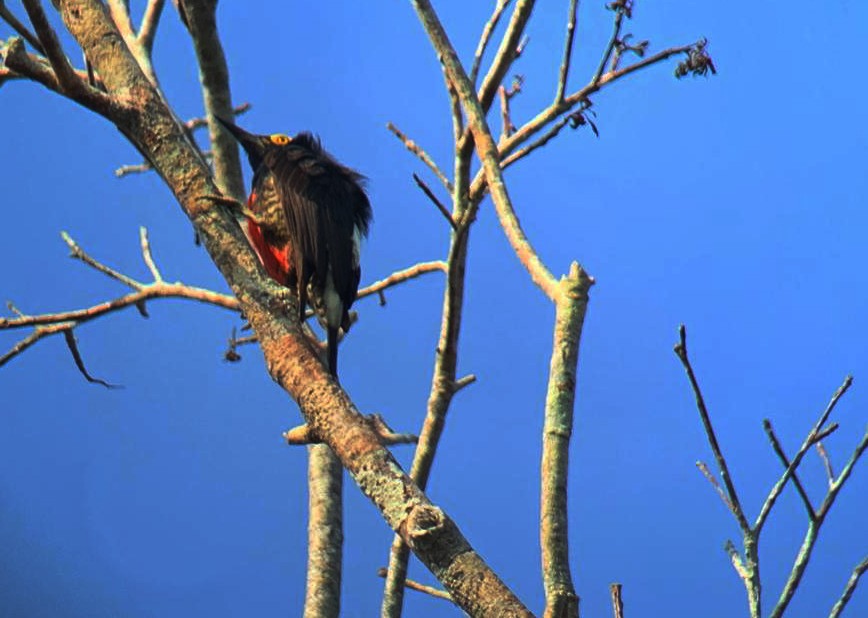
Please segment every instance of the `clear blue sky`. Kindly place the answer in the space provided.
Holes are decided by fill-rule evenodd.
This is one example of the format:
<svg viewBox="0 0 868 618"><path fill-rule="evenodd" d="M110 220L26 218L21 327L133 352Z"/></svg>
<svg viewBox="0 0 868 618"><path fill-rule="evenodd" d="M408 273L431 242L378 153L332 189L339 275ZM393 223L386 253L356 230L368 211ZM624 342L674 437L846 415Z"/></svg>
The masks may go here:
<svg viewBox="0 0 868 618"><path fill-rule="evenodd" d="M587 130L568 131L536 156L508 170L509 186L528 235L556 274L576 258L596 277L582 345L570 484L573 569L585 616L608 615L608 583L622 581L628 616L746 616L744 591L721 547L738 529L693 463L711 459L682 370L672 351L678 323L687 323L693 359L747 510L753 516L781 469L762 433L761 418L770 417L791 453L847 372L857 380L835 415L843 426L827 444L839 469L864 430L868 407L868 278L865 83L858 55L868 31L868 7L855 1L735 4L674 0L664 3L638 2L628 30L657 50L706 36L719 71L717 78L674 80L672 63L648 70L594 98L600 139ZM126 388L110 391L83 381L60 338L44 341L0 370L0 614L11 616L293 616L303 602L306 522L305 450L284 446L279 434L300 421L296 406L269 379L258 350L247 348L239 365L220 360L236 315L176 300L150 304L149 321L130 310L76 330L89 370ZM368 175L376 219L363 257L363 284L415 262L445 257L449 229L410 178L414 171L435 184L428 172L384 127L392 120L449 170L450 120L438 64L408 3L256 3L224 3L219 15L236 101L255 105L241 124L257 132L314 130L337 157ZM1 91L4 226L0 230L0 296L33 313L86 306L125 292L118 285L68 258L58 233L65 229L96 257L135 277L148 278L138 250L138 225L148 226L156 259L168 279L226 289L164 185L152 174L116 180L112 171L139 156L107 122L31 84L14 82ZM479 377L454 403L429 490L488 561L536 612L543 608L537 529L540 438L553 309L519 266L486 203L473 230L459 372ZM362 410L382 413L398 431L417 431L423 417L438 329L443 279L434 275L388 293L388 306L359 302L360 321L342 348L342 382ZM856 563L868 554L868 470L863 466L841 493L790 615L825 616ZM352 483L347 484L344 616L376 616L391 532ZM518 123L549 102L554 90L566 8L542 2L530 24L531 43L515 70L525 75L525 91L512 105ZM201 113L192 48L169 7L157 39L156 66L169 99L184 118ZM765 606L772 606L801 540L805 522L799 499L788 490L773 516L762 545ZM587 81L611 29L602 0L581 5L572 88ZM471 55L491 2L441 3L441 15L464 60ZM458 616L443 602L408 592L407 616ZM816 500L826 487L819 461L811 453L803 476ZM868 590L861 589L846 615L868 616ZM411 576L430 583L433 578L416 562ZM24 333L0 333L4 351ZM406 465L411 450L394 449Z"/></svg>

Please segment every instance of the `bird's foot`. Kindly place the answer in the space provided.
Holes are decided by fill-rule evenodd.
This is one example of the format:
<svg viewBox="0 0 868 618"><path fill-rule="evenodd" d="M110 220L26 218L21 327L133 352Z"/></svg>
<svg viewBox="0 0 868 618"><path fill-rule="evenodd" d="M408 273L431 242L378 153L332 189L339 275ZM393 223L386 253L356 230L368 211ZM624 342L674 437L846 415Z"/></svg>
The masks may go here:
<svg viewBox="0 0 868 618"><path fill-rule="evenodd" d="M230 210L233 215L246 217L258 225L262 225L262 219L251 210L243 203L233 198L220 195L203 194L199 198L214 202L223 206Z"/></svg>

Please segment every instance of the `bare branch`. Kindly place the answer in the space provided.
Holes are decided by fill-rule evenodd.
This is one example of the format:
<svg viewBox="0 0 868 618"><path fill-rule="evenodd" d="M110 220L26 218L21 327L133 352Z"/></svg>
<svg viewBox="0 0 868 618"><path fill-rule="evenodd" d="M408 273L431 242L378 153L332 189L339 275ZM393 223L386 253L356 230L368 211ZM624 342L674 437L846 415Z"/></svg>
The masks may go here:
<svg viewBox="0 0 868 618"><path fill-rule="evenodd" d="M821 441L817 441L815 444L816 449L822 461L827 476L827 480L829 487L833 484L835 476L829 455L825 447Z"/></svg>
<svg viewBox="0 0 868 618"><path fill-rule="evenodd" d="M503 85L499 86L498 92L501 104L501 113L502 131L500 139L501 143L514 132L516 128L511 119L510 104L510 99L521 91L523 80L522 76L516 75L510 89Z"/></svg>
<svg viewBox="0 0 868 618"><path fill-rule="evenodd" d="M472 384L476 382L477 378L475 374L469 374L457 379L454 383L453 390L454 394Z"/></svg>
<svg viewBox="0 0 868 618"><path fill-rule="evenodd" d="M140 243L144 262L150 271L154 279L154 282L158 283L163 282L163 278L152 257L150 245L146 228L142 226L140 229Z"/></svg>
<svg viewBox="0 0 868 618"><path fill-rule="evenodd" d="M404 587L427 594L433 597L449 601L453 601L451 595L446 591L430 586L425 585L410 579L404 580ZM382 578L386 578L388 574L388 569L384 568L380 568L377 572L377 575Z"/></svg>
<svg viewBox="0 0 868 618"><path fill-rule="evenodd" d="M0 356L0 368L14 357L22 353L41 339L46 336L60 332L70 326L65 324L61 326L55 326L53 332L46 329L37 329L29 335L15 344L7 353Z"/></svg>
<svg viewBox="0 0 868 618"><path fill-rule="evenodd" d="M124 165L116 169L114 173L117 178L122 178L128 175L141 173L145 173L153 169L149 162L144 162L139 164L134 164Z"/></svg>
<svg viewBox="0 0 868 618"><path fill-rule="evenodd" d="M89 88L80 79L70 64L56 34L49 23L39 0L21 0L42 45L44 52L52 66L63 91L73 96L83 96Z"/></svg>
<svg viewBox="0 0 868 618"><path fill-rule="evenodd" d="M447 266L445 262L441 261L434 261L420 263L403 270L397 271L385 278L360 289L357 295L359 299L378 293L386 289L415 278L427 273L438 271L447 272Z"/></svg>
<svg viewBox="0 0 868 618"><path fill-rule="evenodd" d="M781 461L785 469L789 469L791 463L786 455L780 442L776 435L769 419L763 419L763 427L769 439L776 454ZM814 520L816 516L813 506L794 468L791 476L793 481L807 511L810 520Z"/></svg>
<svg viewBox="0 0 868 618"><path fill-rule="evenodd" d="M735 515L736 515L734 507L724 490L708 467L706 463L702 461L697 461L696 466L713 487L729 511Z"/></svg>
<svg viewBox="0 0 868 618"><path fill-rule="evenodd" d="M22 37L37 51L41 54L45 56L45 50L38 38L24 24L18 20L12 12L5 6L5 2L0 2L0 19L9 24L12 29Z"/></svg>
<svg viewBox="0 0 868 618"><path fill-rule="evenodd" d="M535 3L535 0L519 0L515 7L503 38L497 52L478 92L473 94L474 100L478 102L481 108L483 117L488 113L494 100L497 90L527 41L523 34ZM464 133L460 142L456 146L460 157L468 157L473 151L475 137L468 127ZM452 76L450 79L458 90L458 86ZM445 58L441 56L441 63L446 67ZM472 91L475 86L475 81L469 84ZM454 61L460 66L457 56Z"/></svg>
<svg viewBox="0 0 868 618"><path fill-rule="evenodd" d="M810 559L818 537L819 532L840 491L843 487L861 456L868 447L868 427L845 467L840 474L831 485L821 505L817 510L816 519L809 522L808 528L801 547L776 605L770 614L768 618L781 618L799 586ZM842 395L846 389L843 384L839 391ZM834 407L831 402L829 407Z"/></svg>
<svg viewBox="0 0 868 618"><path fill-rule="evenodd" d="M417 174L413 173L412 177L418 186L432 202L437 208L454 230L458 230L458 227L450 212L434 194L428 186Z"/></svg>
<svg viewBox="0 0 868 618"><path fill-rule="evenodd" d="M565 115L551 126L547 132L539 138L527 146L519 150L514 152L502 160L501 165L502 169L505 169L516 161L526 156L535 150L547 144L552 139L557 136L560 132L568 123L570 119L570 115Z"/></svg>
<svg viewBox="0 0 868 618"><path fill-rule="evenodd" d="M696 400L696 404L710 445L716 461L719 472L726 488L727 496L733 512L743 533L749 535L751 530L742 508L725 459L717 440L699 385L688 357L686 342L686 327L682 324L679 328L679 343L675 346L674 351L681 361L686 371Z"/></svg>
<svg viewBox="0 0 868 618"><path fill-rule="evenodd" d="M324 444L313 444L308 447L309 461L308 465L309 509L308 536L308 554L304 611L303 618L337 618L340 613L340 601L343 535L342 518L343 510L342 503L343 469L340 462L328 446Z"/></svg>
<svg viewBox="0 0 868 618"><path fill-rule="evenodd" d="M107 0L106 3L109 9L109 13L115 25L125 40L129 40L135 36L131 18L129 11L129 5L127 0Z"/></svg>
<svg viewBox="0 0 868 618"><path fill-rule="evenodd" d="M597 83L592 82L575 92L567 96L560 102L553 103L517 130L499 145L499 150L503 169L536 149L544 145L559 133L562 128L569 122L572 111L575 106L589 100L590 96L608 85L620 80L628 75L666 60L677 54L688 54L697 47L701 43L669 48L623 68L604 73ZM471 201L479 200L487 189L484 171L479 171L474 178L469 191ZM555 123L544 136L526 148L513 154L515 150L549 125Z"/></svg>
<svg viewBox="0 0 868 618"><path fill-rule="evenodd" d="M578 0L570 0L566 29L566 33L562 63L559 70L559 76L554 100L556 104L563 101L566 85L568 78L573 47L576 21L576 16L578 5Z"/></svg>
<svg viewBox="0 0 868 618"><path fill-rule="evenodd" d="M569 275L561 278L557 295L553 342L545 407L540 478L540 536L542 569L546 599L545 618L578 618L579 602L572 579L569 560L567 485L569 466L569 448L573 425L578 357L582 328L588 302L588 294L593 281L575 262L571 266Z"/></svg>
<svg viewBox="0 0 868 618"><path fill-rule="evenodd" d="M407 149L417 156L435 175L447 189L451 192L453 188L452 184L424 149L423 149L414 141L409 138L392 123L390 121L387 125L388 130L392 132L404 145Z"/></svg>
<svg viewBox="0 0 868 618"><path fill-rule="evenodd" d="M623 611L623 603L621 594L622 592L622 585L619 583L614 583L610 585L610 592L614 618L624 618Z"/></svg>
<svg viewBox="0 0 868 618"><path fill-rule="evenodd" d="M615 0L606 6L615 13L613 24L613 32L605 49L597 70L595 73L591 83L595 85L599 82L605 70L613 51L620 40L620 35L624 17L631 17L632 0Z"/></svg>
<svg viewBox="0 0 868 618"><path fill-rule="evenodd" d="M164 6L166 0L149 0L142 18L137 37L139 43L148 54L152 53L154 40L156 32Z"/></svg>
<svg viewBox="0 0 868 618"><path fill-rule="evenodd" d="M228 67L218 31L216 16L217 0L185 0L182 7L186 26L192 38L197 60L205 110L208 120L210 141L212 145L214 174L222 193L241 201L246 197L238 145L229 133L214 117L231 119L233 110Z"/></svg>
<svg viewBox="0 0 868 618"><path fill-rule="evenodd" d="M478 95L474 96L483 111L483 116L490 109L497 91L521 49L526 43L522 42L524 30L532 12L535 2L534 0L518 0L503 38L496 54L479 90ZM469 83L471 90L474 84Z"/></svg>
<svg viewBox="0 0 868 618"><path fill-rule="evenodd" d="M498 0L492 15L483 28L475 53L469 76L471 81L475 85L477 81L482 59L491 37L504 11L513 0Z"/></svg>
<svg viewBox="0 0 868 618"><path fill-rule="evenodd" d="M866 558L855 567L841 595L834 605L829 615L829 618L839 618L839 617L855 591L861 577L868 569L868 558Z"/></svg>
<svg viewBox="0 0 868 618"><path fill-rule="evenodd" d="M820 433L839 400L849 388L852 383L852 376L847 376L842 384L836 391L826 408L813 427L781 477L773 487L764 503L754 524L754 528L758 533L764 524L773 506L786 484L797 468L809 448L816 441L816 436ZM818 511L818 519L820 515Z"/></svg>
<svg viewBox="0 0 868 618"><path fill-rule="evenodd" d="M146 285L109 267L96 260L86 253L67 232L61 231L61 237L70 249L70 257L77 259L108 276L135 290L140 290Z"/></svg>

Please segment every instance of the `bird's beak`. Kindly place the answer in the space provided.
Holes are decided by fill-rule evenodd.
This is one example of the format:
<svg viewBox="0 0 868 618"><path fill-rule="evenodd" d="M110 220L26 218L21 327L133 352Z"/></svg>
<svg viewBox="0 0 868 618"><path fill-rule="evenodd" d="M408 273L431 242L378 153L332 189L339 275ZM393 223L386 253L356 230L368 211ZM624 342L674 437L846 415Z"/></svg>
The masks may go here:
<svg viewBox="0 0 868 618"><path fill-rule="evenodd" d="M215 117L233 136L242 146L250 159L251 165L255 168L264 155L267 138L247 132L231 122L217 116Z"/></svg>

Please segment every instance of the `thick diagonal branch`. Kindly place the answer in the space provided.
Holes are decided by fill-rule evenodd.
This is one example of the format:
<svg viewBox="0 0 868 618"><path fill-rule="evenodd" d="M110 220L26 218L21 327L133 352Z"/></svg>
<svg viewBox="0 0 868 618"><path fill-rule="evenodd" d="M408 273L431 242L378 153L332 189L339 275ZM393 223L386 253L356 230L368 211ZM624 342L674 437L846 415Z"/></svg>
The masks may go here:
<svg viewBox="0 0 868 618"><path fill-rule="evenodd" d="M339 385L335 383L304 336L298 322L290 318L297 311L295 298L270 281L248 246L232 212L208 198L218 193L209 171L160 96L122 44L121 37L98 0L61 0L62 19L97 68L111 96L122 96L133 103L110 119L143 151L167 183L186 213L197 228L204 246L235 293L259 339L270 375L296 402L313 431L330 446L362 490L378 508L389 526L399 533L465 611L477 616L529 616L529 612L469 545L453 521L406 476Z"/></svg>

